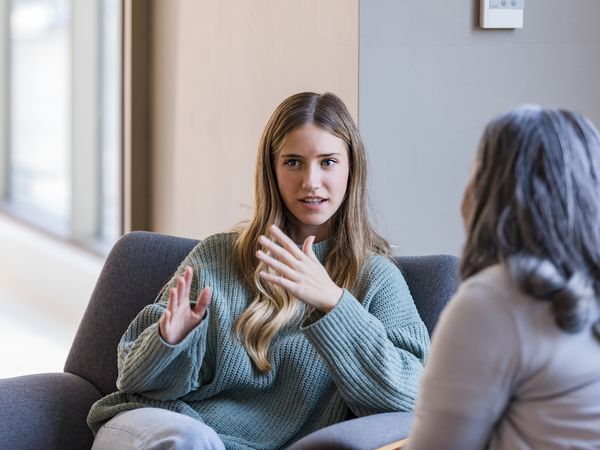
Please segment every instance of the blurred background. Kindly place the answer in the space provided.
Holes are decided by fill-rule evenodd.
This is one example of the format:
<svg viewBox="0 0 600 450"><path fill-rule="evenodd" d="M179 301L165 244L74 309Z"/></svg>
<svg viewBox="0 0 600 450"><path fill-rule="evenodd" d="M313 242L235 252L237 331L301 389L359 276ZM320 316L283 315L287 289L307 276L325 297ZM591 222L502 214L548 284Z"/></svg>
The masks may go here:
<svg viewBox="0 0 600 450"><path fill-rule="evenodd" d="M460 254L464 236L458 207L483 126L494 116L524 102L575 109L600 124L600 26L600 1L527 0L522 29L482 29L479 25L479 0L413 2L381 0L0 0L0 377L60 370L108 251L121 235L132 230L146 230L200 239L248 218L253 208L253 169L258 141L271 112L286 97L299 91L334 92L342 98L357 121L369 153L371 207L377 227L401 255L443 254Z"/></svg>
<svg viewBox="0 0 600 450"><path fill-rule="evenodd" d="M0 377L36 372L60 371L106 252L122 232L120 205L121 177L121 4L116 0L81 1L59 0L12 0L0 2L1 92L0 132L2 136L0 174L2 201L0 217L0 352Z"/></svg>

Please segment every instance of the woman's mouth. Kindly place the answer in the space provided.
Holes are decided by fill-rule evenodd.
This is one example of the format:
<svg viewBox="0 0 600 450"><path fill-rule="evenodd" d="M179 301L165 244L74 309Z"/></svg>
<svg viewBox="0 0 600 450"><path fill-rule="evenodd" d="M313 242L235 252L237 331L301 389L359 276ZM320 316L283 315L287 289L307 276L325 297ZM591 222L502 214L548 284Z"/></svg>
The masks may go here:
<svg viewBox="0 0 600 450"><path fill-rule="evenodd" d="M301 200L303 203L308 204L315 205L320 204L326 201L326 199L320 198L306 198Z"/></svg>
<svg viewBox="0 0 600 450"><path fill-rule="evenodd" d="M312 198L305 198L300 200L301 202L306 208L311 209L317 209L327 201L327 199L321 198L316 198L310 197Z"/></svg>

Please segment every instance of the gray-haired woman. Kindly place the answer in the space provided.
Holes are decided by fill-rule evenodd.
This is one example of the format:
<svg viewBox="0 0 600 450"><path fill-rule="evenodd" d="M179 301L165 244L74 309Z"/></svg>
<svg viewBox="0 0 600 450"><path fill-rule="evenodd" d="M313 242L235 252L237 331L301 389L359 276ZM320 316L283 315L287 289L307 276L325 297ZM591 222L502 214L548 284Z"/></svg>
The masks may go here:
<svg viewBox="0 0 600 450"><path fill-rule="evenodd" d="M600 275L600 135L590 121L573 112L524 106L498 117L488 125L483 135L472 178L465 192L462 209L467 235L461 266L462 285L444 312L434 333L431 355L423 377L414 425L409 442L409 449L531 449L600 448L600 328L599 313Z"/></svg>

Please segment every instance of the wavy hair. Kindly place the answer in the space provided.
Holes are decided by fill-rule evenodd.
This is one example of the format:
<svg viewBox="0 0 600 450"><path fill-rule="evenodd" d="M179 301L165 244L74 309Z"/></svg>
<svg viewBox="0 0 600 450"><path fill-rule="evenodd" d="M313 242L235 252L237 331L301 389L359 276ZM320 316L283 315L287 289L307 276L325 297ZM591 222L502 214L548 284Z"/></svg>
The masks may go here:
<svg viewBox="0 0 600 450"><path fill-rule="evenodd" d="M273 339L282 328L299 320L305 312L304 304L291 296L284 290L261 279L259 273L267 267L255 257L259 235L267 234L269 225L275 224L285 232L289 232L288 213L279 193L275 173L276 158L286 137L292 130L307 124L313 124L341 139L346 145L349 158L349 174L346 196L341 206L331 219L331 248L323 264L331 278L339 286L351 289L357 281L363 265L372 253L390 255L389 244L375 232L368 220L366 192L367 166L364 146L357 129L344 103L336 95L329 93L320 94L305 92L290 96L278 106L267 123L259 144L255 176L255 209L253 217L245 228L240 231L235 243L235 255L237 267L254 297L250 304L236 321L235 328L253 362L261 372L268 372L271 367L268 350Z"/></svg>
<svg viewBox="0 0 600 450"><path fill-rule="evenodd" d="M590 321L590 312L594 302L598 302L600 290L600 136L593 124L581 115L566 110L546 109L535 106L522 106L495 119L487 126L483 134L477 156L474 176L465 194L465 202L470 203L466 220L467 238L461 261L461 275L464 279L495 263L505 263L520 289L535 298L550 302L555 322L560 329L573 333L582 330ZM596 337L600 338L600 320L593 327Z"/></svg>

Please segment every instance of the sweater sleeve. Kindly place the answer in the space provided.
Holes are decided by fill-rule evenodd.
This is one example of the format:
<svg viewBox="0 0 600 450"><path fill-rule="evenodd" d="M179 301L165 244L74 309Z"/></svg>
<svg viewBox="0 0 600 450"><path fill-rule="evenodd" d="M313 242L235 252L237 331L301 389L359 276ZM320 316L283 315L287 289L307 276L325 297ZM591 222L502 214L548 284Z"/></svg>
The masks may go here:
<svg viewBox="0 0 600 450"><path fill-rule="evenodd" d="M194 249L181 264L179 268L160 293L155 303L147 306L139 313L129 326L118 346L118 369L117 388L124 393L137 393L153 399L172 400L185 395L199 386L200 370L206 346L206 339L209 317L209 310L202 321L178 344L172 345L162 339L159 332L159 321L166 308L170 288L175 286L178 276L182 275L186 265L192 266L195 273L190 291L190 299L196 299L198 294L198 265Z"/></svg>
<svg viewBox="0 0 600 450"><path fill-rule="evenodd" d="M390 262L383 264L379 261L371 270L370 281L361 302L346 289L336 307L326 315L308 317L302 328L306 336L324 360L344 400L355 415L360 416L383 412L412 410L417 396L421 372L429 349L429 339L427 331L417 311L405 281L397 267Z"/></svg>
<svg viewBox="0 0 600 450"><path fill-rule="evenodd" d="M431 355L423 377L421 391L416 408L415 421L409 439L410 450L440 448L451 450L484 448L490 437L494 425L507 406L515 375L518 371L519 347L518 330L505 302L496 301L498 296L490 286L475 286L471 283L468 287L463 286L442 313L434 334Z"/></svg>

